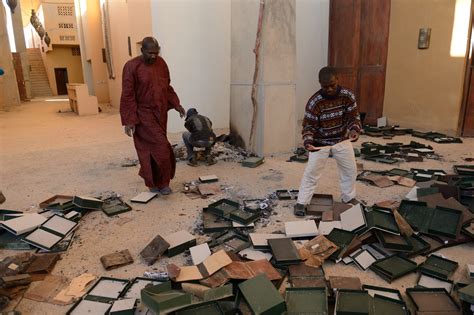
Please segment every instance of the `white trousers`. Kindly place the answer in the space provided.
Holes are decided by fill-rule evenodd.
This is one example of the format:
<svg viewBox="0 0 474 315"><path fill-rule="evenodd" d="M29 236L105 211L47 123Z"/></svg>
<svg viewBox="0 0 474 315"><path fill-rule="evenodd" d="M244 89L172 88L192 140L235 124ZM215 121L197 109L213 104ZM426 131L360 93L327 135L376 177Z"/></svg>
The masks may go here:
<svg viewBox="0 0 474 315"><path fill-rule="evenodd" d="M343 202L347 202L356 197L356 190L355 185L357 173L356 161L352 145L350 141L346 140L331 146L325 147L318 151L309 153L309 157L300 186L297 203L305 205L309 204L314 193L318 182L324 169L330 152L336 161L338 167L341 190L341 198Z"/></svg>

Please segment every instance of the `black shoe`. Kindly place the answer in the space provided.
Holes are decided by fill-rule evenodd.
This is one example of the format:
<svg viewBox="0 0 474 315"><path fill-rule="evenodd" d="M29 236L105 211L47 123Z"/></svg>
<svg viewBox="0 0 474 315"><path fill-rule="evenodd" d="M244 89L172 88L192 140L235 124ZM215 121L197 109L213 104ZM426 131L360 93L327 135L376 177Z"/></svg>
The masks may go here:
<svg viewBox="0 0 474 315"><path fill-rule="evenodd" d="M168 186L169 187L165 187L159 190L160 194L164 195L168 195L172 193L172 191L170 187Z"/></svg>
<svg viewBox="0 0 474 315"><path fill-rule="evenodd" d="M192 158L188 160L187 164L190 166L194 167L198 166L197 160L194 158Z"/></svg>
<svg viewBox="0 0 474 315"><path fill-rule="evenodd" d="M216 164L217 162L214 158L210 157L208 157L206 161L208 166L210 166Z"/></svg>
<svg viewBox="0 0 474 315"><path fill-rule="evenodd" d="M305 205L297 203L296 203L294 207L294 214L295 216L299 216L301 217L306 215L306 212Z"/></svg>

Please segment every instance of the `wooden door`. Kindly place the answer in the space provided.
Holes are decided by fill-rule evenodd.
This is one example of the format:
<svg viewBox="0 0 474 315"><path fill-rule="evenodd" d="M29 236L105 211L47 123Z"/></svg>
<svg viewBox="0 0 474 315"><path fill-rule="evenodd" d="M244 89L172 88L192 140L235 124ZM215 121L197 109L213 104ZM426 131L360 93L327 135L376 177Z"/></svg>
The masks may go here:
<svg viewBox="0 0 474 315"><path fill-rule="evenodd" d="M391 0L331 0L330 5L329 50L329 65L337 69L341 85L351 89L356 95L360 112L366 112L365 122L372 125L383 113L383 104L385 85L385 78L388 48L388 43Z"/></svg>
<svg viewBox="0 0 474 315"><path fill-rule="evenodd" d="M55 68L55 75L57 90L57 94L60 95L66 95L67 93L67 87L68 79L67 68Z"/></svg>
<svg viewBox="0 0 474 315"><path fill-rule="evenodd" d="M463 136L474 137L474 68L473 61L472 57L469 61L466 80L467 80L467 87L468 89L464 109L461 113L462 117L462 124L461 135Z"/></svg>
<svg viewBox="0 0 474 315"><path fill-rule="evenodd" d="M27 98L25 83L24 79L22 66L21 57L19 53L12 53L13 58L13 62L16 76L17 83L19 94L21 101L25 101Z"/></svg>
<svg viewBox="0 0 474 315"><path fill-rule="evenodd" d="M468 48L468 58L466 64L466 70L464 88L463 100L461 108L459 123L458 128L458 133L463 136L470 137L474 137L474 60L473 56L474 50L474 43L472 38L473 34L473 27L472 18L474 15L474 0L471 0L471 14L470 25L469 38L468 42L470 45Z"/></svg>

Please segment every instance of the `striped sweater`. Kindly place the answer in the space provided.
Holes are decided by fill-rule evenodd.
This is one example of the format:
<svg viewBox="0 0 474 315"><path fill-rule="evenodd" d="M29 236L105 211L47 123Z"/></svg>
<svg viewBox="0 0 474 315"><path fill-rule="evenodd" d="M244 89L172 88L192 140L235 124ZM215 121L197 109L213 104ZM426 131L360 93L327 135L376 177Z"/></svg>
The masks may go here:
<svg viewBox="0 0 474 315"><path fill-rule="evenodd" d="M339 86L336 96L325 96L320 89L308 101L306 106L302 133L305 146L309 144L318 147L332 145L348 139L348 133L352 130L361 133L361 124L357 105L354 94L348 89Z"/></svg>

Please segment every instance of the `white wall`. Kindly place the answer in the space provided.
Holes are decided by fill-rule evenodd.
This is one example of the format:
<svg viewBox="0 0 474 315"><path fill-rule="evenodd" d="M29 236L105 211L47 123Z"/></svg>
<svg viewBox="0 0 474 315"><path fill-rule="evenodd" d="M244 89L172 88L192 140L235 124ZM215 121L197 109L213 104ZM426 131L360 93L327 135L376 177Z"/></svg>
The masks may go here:
<svg viewBox="0 0 474 315"><path fill-rule="evenodd" d="M329 0L296 0L296 52L297 56L296 93L296 114L297 124L296 143L302 143L301 136L301 125L307 100L320 88L317 77L319 69L327 65L328 47L329 17Z"/></svg>
<svg viewBox="0 0 474 315"><path fill-rule="evenodd" d="M190 0L151 0L153 34L158 40L161 47L161 54L170 68L171 83L180 98L182 106L186 108L196 107L198 111L212 120L214 128L229 128L230 110L230 60L231 56L230 47L230 0L202 0L198 1ZM175 111L169 111L168 132L184 131L184 122Z"/></svg>

